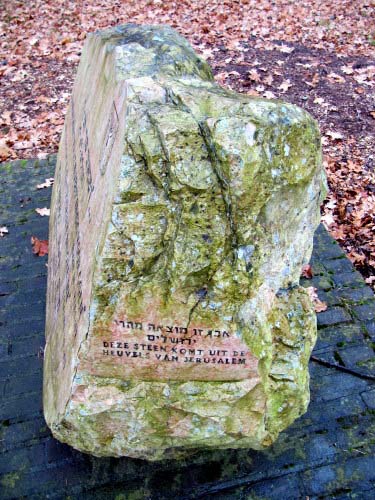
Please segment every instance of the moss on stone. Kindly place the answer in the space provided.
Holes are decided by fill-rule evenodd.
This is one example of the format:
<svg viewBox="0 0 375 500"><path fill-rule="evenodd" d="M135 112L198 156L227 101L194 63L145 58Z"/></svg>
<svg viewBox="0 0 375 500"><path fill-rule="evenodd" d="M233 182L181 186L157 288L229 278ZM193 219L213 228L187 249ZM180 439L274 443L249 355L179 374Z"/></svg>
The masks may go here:
<svg viewBox="0 0 375 500"><path fill-rule="evenodd" d="M20 476L18 472L12 472L3 475L0 481L5 490L10 490L14 489L17 483L20 479Z"/></svg>

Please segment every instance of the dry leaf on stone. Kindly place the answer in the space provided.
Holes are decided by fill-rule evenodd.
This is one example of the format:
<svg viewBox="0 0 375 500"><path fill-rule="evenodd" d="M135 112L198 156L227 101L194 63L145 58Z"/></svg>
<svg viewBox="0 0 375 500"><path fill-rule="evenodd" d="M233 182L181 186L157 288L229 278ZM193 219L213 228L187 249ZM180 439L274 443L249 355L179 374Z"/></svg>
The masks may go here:
<svg viewBox="0 0 375 500"><path fill-rule="evenodd" d="M48 254L48 240L39 240L37 237L33 236L31 238L32 250L35 255L39 256L43 256Z"/></svg>
<svg viewBox="0 0 375 500"><path fill-rule="evenodd" d="M37 189L41 189L51 187L53 185L54 179L55 178L47 178L49 179L45 179L45 182L37 185Z"/></svg>
<svg viewBox="0 0 375 500"><path fill-rule="evenodd" d="M0 237L4 237L6 233L7 235L9 232L7 228L8 227L3 226L1 227L0 228Z"/></svg>
<svg viewBox="0 0 375 500"><path fill-rule="evenodd" d="M304 265L302 268L301 276L307 279L312 279L313 275L313 271L311 265L307 264L308 265Z"/></svg>
<svg viewBox="0 0 375 500"><path fill-rule="evenodd" d="M39 215L44 216L50 216L50 209L49 209L46 207L42 208L36 208L35 210Z"/></svg>
<svg viewBox="0 0 375 500"><path fill-rule="evenodd" d="M310 298L313 303L315 312L319 313L325 311L327 308L327 304L319 299L318 295L317 294L317 289L314 287L307 287L306 290L308 293Z"/></svg>

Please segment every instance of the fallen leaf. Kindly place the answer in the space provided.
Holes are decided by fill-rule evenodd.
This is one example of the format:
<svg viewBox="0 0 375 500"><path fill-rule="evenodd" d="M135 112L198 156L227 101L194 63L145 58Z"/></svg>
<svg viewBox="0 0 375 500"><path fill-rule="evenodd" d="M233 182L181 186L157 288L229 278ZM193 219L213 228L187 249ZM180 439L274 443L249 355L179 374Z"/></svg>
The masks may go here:
<svg viewBox="0 0 375 500"><path fill-rule="evenodd" d="M347 234L341 225L332 229L330 229L330 234L335 238L333 239L345 241Z"/></svg>
<svg viewBox="0 0 375 500"><path fill-rule="evenodd" d="M201 57L206 60L213 57L214 56L213 51L211 48L207 48L209 49L204 49L200 54Z"/></svg>
<svg viewBox="0 0 375 500"><path fill-rule="evenodd" d="M325 203L325 207L331 210L335 209L337 205L337 200L331 197L327 197L327 201Z"/></svg>
<svg viewBox="0 0 375 500"><path fill-rule="evenodd" d="M361 253L359 253L353 250L351 250L348 254L348 256L353 263L358 264L363 264L366 260L366 256Z"/></svg>
<svg viewBox="0 0 375 500"><path fill-rule="evenodd" d="M346 66L342 66L341 69L342 72L348 75L354 74L352 73L354 72L352 67Z"/></svg>
<svg viewBox="0 0 375 500"><path fill-rule="evenodd" d="M2 226L4 227L0 227L0 237L4 237L6 233L7 235L9 232L7 228L8 227Z"/></svg>
<svg viewBox="0 0 375 500"><path fill-rule="evenodd" d="M256 69L253 69L248 72L250 80L254 81L255 82L260 82L261 78L259 74Z"/></svg>
<svg viewBox="0 0 375 500"><path fill-rule="evenodd" d="M47 178L49 179L45 179L45 182L37 185L37 189L41 189L51 187L53 185L54 179L55 178Z"/></svg>
<svg viewBox="0 0 375 500"><path fill-rule="evenodd" d="M282 90L283 94L284 93L293 85L290 82L289 78L288 80L284 80L279 86L279 90Z"/></svg>
<svg viewBox="0 0 375 500"><path fill-rule="evenodd" d="M12 149L11 149L6 145L4 140L1 140L0 143L0 162L3 161L7 160L12 154L13 153Z"/></svg>
<svg viewBox="0 0 375 500"><path fill-rule="evenodd" d="M48 240L39 240L37 237L33 236L31 238L32 250L35 255L39 256L43 256L47 254L48 254Z"/></svg>
<svg viewBox="0 0 375 500"><path fill-rule="evenodd" d="M313 102L314 104L318 104L321 105L325 102L324 99L325 98L316 97Z"/></svg>
<svg viewBox="0 0 375 500"><path fill-rule="evenodd" d="M259 92L254 89L251 89L245 92L247 93L245 94L255 96L259 96Z"/></svg>
<svg viewBox="0 0 375 500"><path fill-rule="evenodd" d="M264 97L268 99L275 99L277 98L275 94L273 92L269 91L265 91L263 94L263 98Z"/></svg>
<svg viewBox="0 0 375 500"><path fill-rule="evenodd" d="M327 304L319 299L317 293L317 289L314 287L307 287L306 290L307 291L310 298L313 303L315 312L319 313L324 311L327 310Z"/></svg>
<svg viewBox="0 0 375 500"><path fill-rule="evenodd" d="M311 82L306 81L305 83L309 86L315 88L316 86L319 82L319 74L317 73L315 73Z"/></svg>
<svg viewBox="0 0 375 500"><path fill-rule="evenodd" d="M345 83L345 78L341 77L343 76L337 74L333 72L330 72L327 77L331 82L338 83Z"/></svg>
<svg viewBox="0 0 375 500"><path fill-rule="evenodd" d="M302 267L301 277L302 276L307 279L311 279L313 276L313 271L311 265L307 264Z"/></svg>
<svg viewBox="0 0 375 500"><path fill-rule="evenodd" d="M321 220L326 228L329 229L331 225L332 225L336 222L335 221L331 213L327 212L329 213L324 214L321 218Z"/></svg>
<svg viewBox="0 0 375 500"><path fill-rule="evenodd" d="M300 63L296 63L297 66L301 66L302 67L307 68L307 69L312 67L312 64L304 63L306 64Z"/></svg>
<svg viewBox="0 0 375 500"><path fill-rule="evenodd" d="M12 121L11 114L12 116L12 112L10 111L4 111L1 116L2 123L7 125L11 125Z"/></svg>
<svg viewBox="0 0 375 500"><path fill-rule="evenodd" d="M49 209L46 207L42 208L36 208L35 210L39 215L44 216L50 216L50 209Z"/></svg>
<svg viewBox="0 0 375 500"><path fill-rule="evenodd" d="M215 75L215 79L221 84L224 85L229 75L228 72L221 72Z"/></svg>
<svg viewBox="0 0 375 500"><path fill-rule="evenodd" d="M291 53L295 50L294 49L293 47L290 47L284 44L281 44L283 45L277 47L281 52L290 54Z"/></svg>
<svg viewBox="0 0 375 500"><path fill-rule="evenodd" d="M330 137L334 140L342 140L344 138L342 134L338 132L332 131L327 131L325 135Z"/></svg>
<svg viewBox="0 0 375 500"><path fill-rule="evenodd" d="M37 37L33 37L29 39L28 43L32 46L34 46L38 44L39 43L39 39Z"/></svg>
<svg viewBox="0 0 375 500"><path fill-rule="evenodd" d="M263 81L266 85L271 86L273 82L273 77L272 75L268 75Z"/></svg>
<svg viewBox="0 0 375 500"><path fill-rule="evenodd" d="M28 76L29 76L27 71L20 69L22 70L17 71L15 75L11 80L13 82L19 82L26 79L27 77Z"/></svg>
<svg viewBox="0 0 375 500"><path fill-rule="evenodd" d="M361 74L353 77L354 79L357 83L372 86L371 83L372 82L367 81L368 79L367 75L363 74Z"/></svg>

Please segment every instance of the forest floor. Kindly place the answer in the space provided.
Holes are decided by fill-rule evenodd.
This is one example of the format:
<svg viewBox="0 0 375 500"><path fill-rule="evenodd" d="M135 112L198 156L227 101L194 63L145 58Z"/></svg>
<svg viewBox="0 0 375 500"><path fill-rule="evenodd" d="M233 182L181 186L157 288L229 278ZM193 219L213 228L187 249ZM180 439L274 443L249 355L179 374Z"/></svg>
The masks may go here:
<svg viewBox="0 0 375 500"><path fill-rule="evenodd" d="M126 1L106 0L33 0L26 2L8 0L0 13L2 36L0 40L0 75L2 82L0 109L0 161L31 158L43 158L57 150L64 119L82 47L87 33L123 23L154 24L169 24L188 39L197 51L210 63L219 84L240 92L271 99L278 98L297 104L311 113L318 121L321 130L325 165L328 177L329 193L322 209L322 221L369 283L375 288L375 166L374 161L375 139L375 27L374 4L372 0L313 0L303 1L279 0L130 0Z"/></svg>

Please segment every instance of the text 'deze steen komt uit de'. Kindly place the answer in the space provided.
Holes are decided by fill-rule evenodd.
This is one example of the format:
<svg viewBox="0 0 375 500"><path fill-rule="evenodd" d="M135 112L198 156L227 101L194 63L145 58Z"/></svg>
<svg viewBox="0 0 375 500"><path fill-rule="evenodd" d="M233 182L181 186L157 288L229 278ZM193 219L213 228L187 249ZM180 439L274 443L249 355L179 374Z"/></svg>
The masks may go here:
<svg viewBox="0 0 375 500"><path fill-rule="evenodd" d="M115 320L112 329L112 336L104 338L101 343L102 350L97 353L108 360L102 360L102 364L108 363L113 370L113 363L118 363L121 367L122 373L128 376L142 376L153 379L162 378L200 380L230 380L243 379L257 376L257 358L252 356L247 346L232 334L224 330L218 330L177 326L173 325L163 325L123 320ZM225 366L227 370L221 370Z"/></svg>

